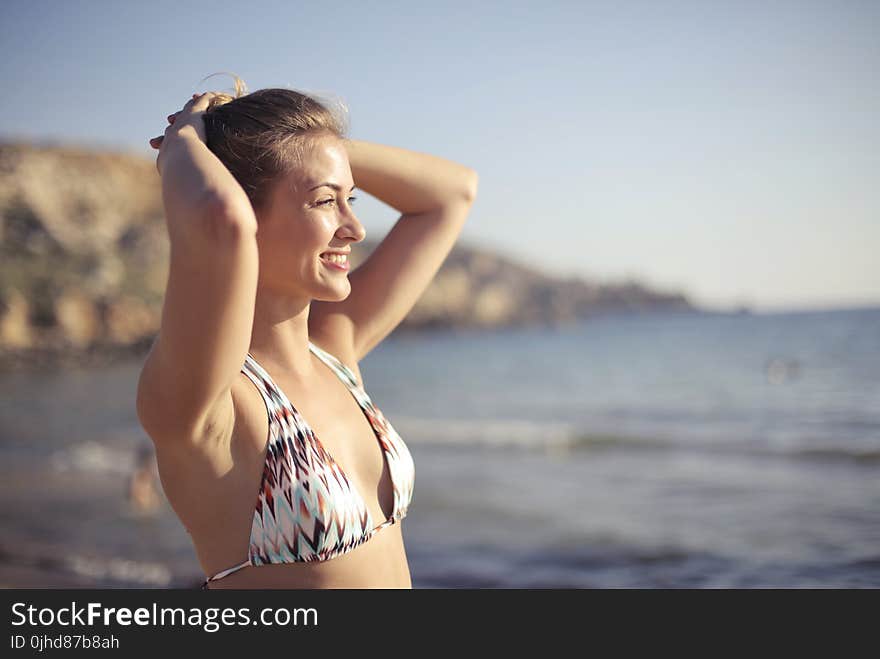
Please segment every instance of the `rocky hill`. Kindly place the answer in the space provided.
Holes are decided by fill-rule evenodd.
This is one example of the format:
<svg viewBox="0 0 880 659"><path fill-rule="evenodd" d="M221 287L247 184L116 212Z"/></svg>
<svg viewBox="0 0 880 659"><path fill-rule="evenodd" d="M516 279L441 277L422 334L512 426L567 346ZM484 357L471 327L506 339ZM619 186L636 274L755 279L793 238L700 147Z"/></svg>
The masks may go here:
<svg viewBox="0 0 880 659"><path fill-rule="evenodd" d="M0 146L0 369L59 363L105 362L148 349L158 327L167 272L169 246L163 215L160 184L153 159L124 154L68 147L6 142ZM599 284L577 278L559 279L460 242L449 256L434 281L397 331L403 332L432 328L492 328L530 324L556 325L604 312L694 309L683 294L653 291L639 283ZM356 268L376 245L365 241L353 247L352 268Z"/></svg>

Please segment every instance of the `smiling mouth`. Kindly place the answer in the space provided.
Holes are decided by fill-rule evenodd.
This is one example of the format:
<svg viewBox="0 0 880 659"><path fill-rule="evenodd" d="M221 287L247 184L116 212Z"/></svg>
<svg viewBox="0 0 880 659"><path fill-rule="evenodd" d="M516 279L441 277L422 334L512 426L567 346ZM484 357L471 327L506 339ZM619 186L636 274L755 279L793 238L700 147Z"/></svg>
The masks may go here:
<svg viewBox="0 0 880 659"><path fill-rule="evenodd" d="M323 254L318 258L323 264L329 268L341 271L349 271L349 266L348 255L330 254Z"/></svg>

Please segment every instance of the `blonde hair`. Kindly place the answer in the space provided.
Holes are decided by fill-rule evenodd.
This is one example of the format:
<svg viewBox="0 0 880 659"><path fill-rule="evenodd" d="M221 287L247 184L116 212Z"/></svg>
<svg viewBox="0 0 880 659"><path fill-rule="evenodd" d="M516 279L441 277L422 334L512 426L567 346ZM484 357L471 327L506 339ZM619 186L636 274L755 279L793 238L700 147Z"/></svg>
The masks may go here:
<svg viewBox="0 0 880 659"><path fill-rule="evenodd" d="M264 209L274 185L280 177L299 167L306 152L318 139L331 135L346 141L348 130L348 109L341 99L331 98L321 99L318 94L283 88L268 88L249 93L243 80L231 72L234 80L234 93L215 92L203 117L208 147L229 170L240 184L257 211Z"/></svg>

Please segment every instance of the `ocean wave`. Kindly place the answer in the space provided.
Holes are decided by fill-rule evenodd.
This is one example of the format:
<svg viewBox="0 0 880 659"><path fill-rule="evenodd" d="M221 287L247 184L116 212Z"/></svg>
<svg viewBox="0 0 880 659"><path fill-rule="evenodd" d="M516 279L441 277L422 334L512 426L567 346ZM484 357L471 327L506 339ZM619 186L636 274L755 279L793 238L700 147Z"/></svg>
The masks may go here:
<svg viewBox="0 0 880 659"><path fill-rule="evenodd" d="M745 457L795 459L831 462L845 461L866 466L880 465L880 441L874 446L861 443L845 443L833 444L810 438L794 441L789 437L784 441L756 437L742 438L729 434L710 436L676 436L673 432L651 434L635 432L615 432L603 426L598 429L582 429L572 423L539 421L531 419L496 418L480 419L450 418L443 419L394 415L392 423L407 443L485 446L490 447L516 447L553 453L609 451L635 452L680 451L693 453L726 454ZM50 455L50 463L57 472L109 473L129 476L152 455L152 444L124 442L112 438L102 441L90 440L57 450Z"/></svg>
<svg viewBox="0 0 880 659"><path fill-rule="evenodd" d="M700 453L727 454L740 456L828 461L846 461L866 465L880 465L880 442L877 446L816 444L805 439L803 443L764 441L755 438L741 439L732 436L696 437L678 437L668 434L617 433L605 430L584 430L569 423L551 423L520 419L444 419L395 416L394 425L407 442L431 444L464 444L494 446L515 446L553 452L608 450L625 451L680 451Z"/></svg>
<svg viewBox="0 0 880 659"><path fill-rule="evenodd" d="M842 447L818 446L816 447L804 447L788 451L788 453L794 457L799 457L821 461L840 460L852 461L868 465L880 465L880 448Z"/></svg>
<svg viewBox="0 0 880 659"><path fill-rule="evenodd" d="M123 444L113 440L100 441L96 440L87 440L52 452L49 457L50 464L55 471L61 472L78 471L96 473L130 474L138 463L140 447Z"/></svg>
<svg viewBox="0 0 880 659"><path fill-rule="evenodd" d="M47 549L43 552L29 550L26 555L13 552L7 547L0 547L0 561L8 565L33 568L60 575L66 574L86 579L103 587L151 587L164 588L172 585L173 575L170 569L161 563L131 560L121 558L71 554L59 556Z"/></svg>
<svg viewBox="0 0 880 659"><path fill-rule="evenodd" d="M569 442L573 429L571 425L564 423L548 423L529 420L505 419L461 419L449 418L441 419L410 417L395 415L393 421L394 426L405 440L421 443L512 445L539 447L555 444L565 444Z"/></svg>

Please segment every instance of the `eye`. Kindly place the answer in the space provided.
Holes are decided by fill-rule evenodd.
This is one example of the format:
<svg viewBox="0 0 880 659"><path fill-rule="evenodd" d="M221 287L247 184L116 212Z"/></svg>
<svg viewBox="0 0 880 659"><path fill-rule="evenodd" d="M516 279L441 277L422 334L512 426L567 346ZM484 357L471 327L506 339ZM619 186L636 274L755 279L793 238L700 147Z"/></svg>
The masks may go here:
<svg viewBox="0 0 880 659"><path fill-rule="evenodd" d="M320 202L318 202L318 205L323 205L336 203L334 198L331 198ZM356 196L352 196L348 198L349 203L353 203L357 198Z"/></svg>

